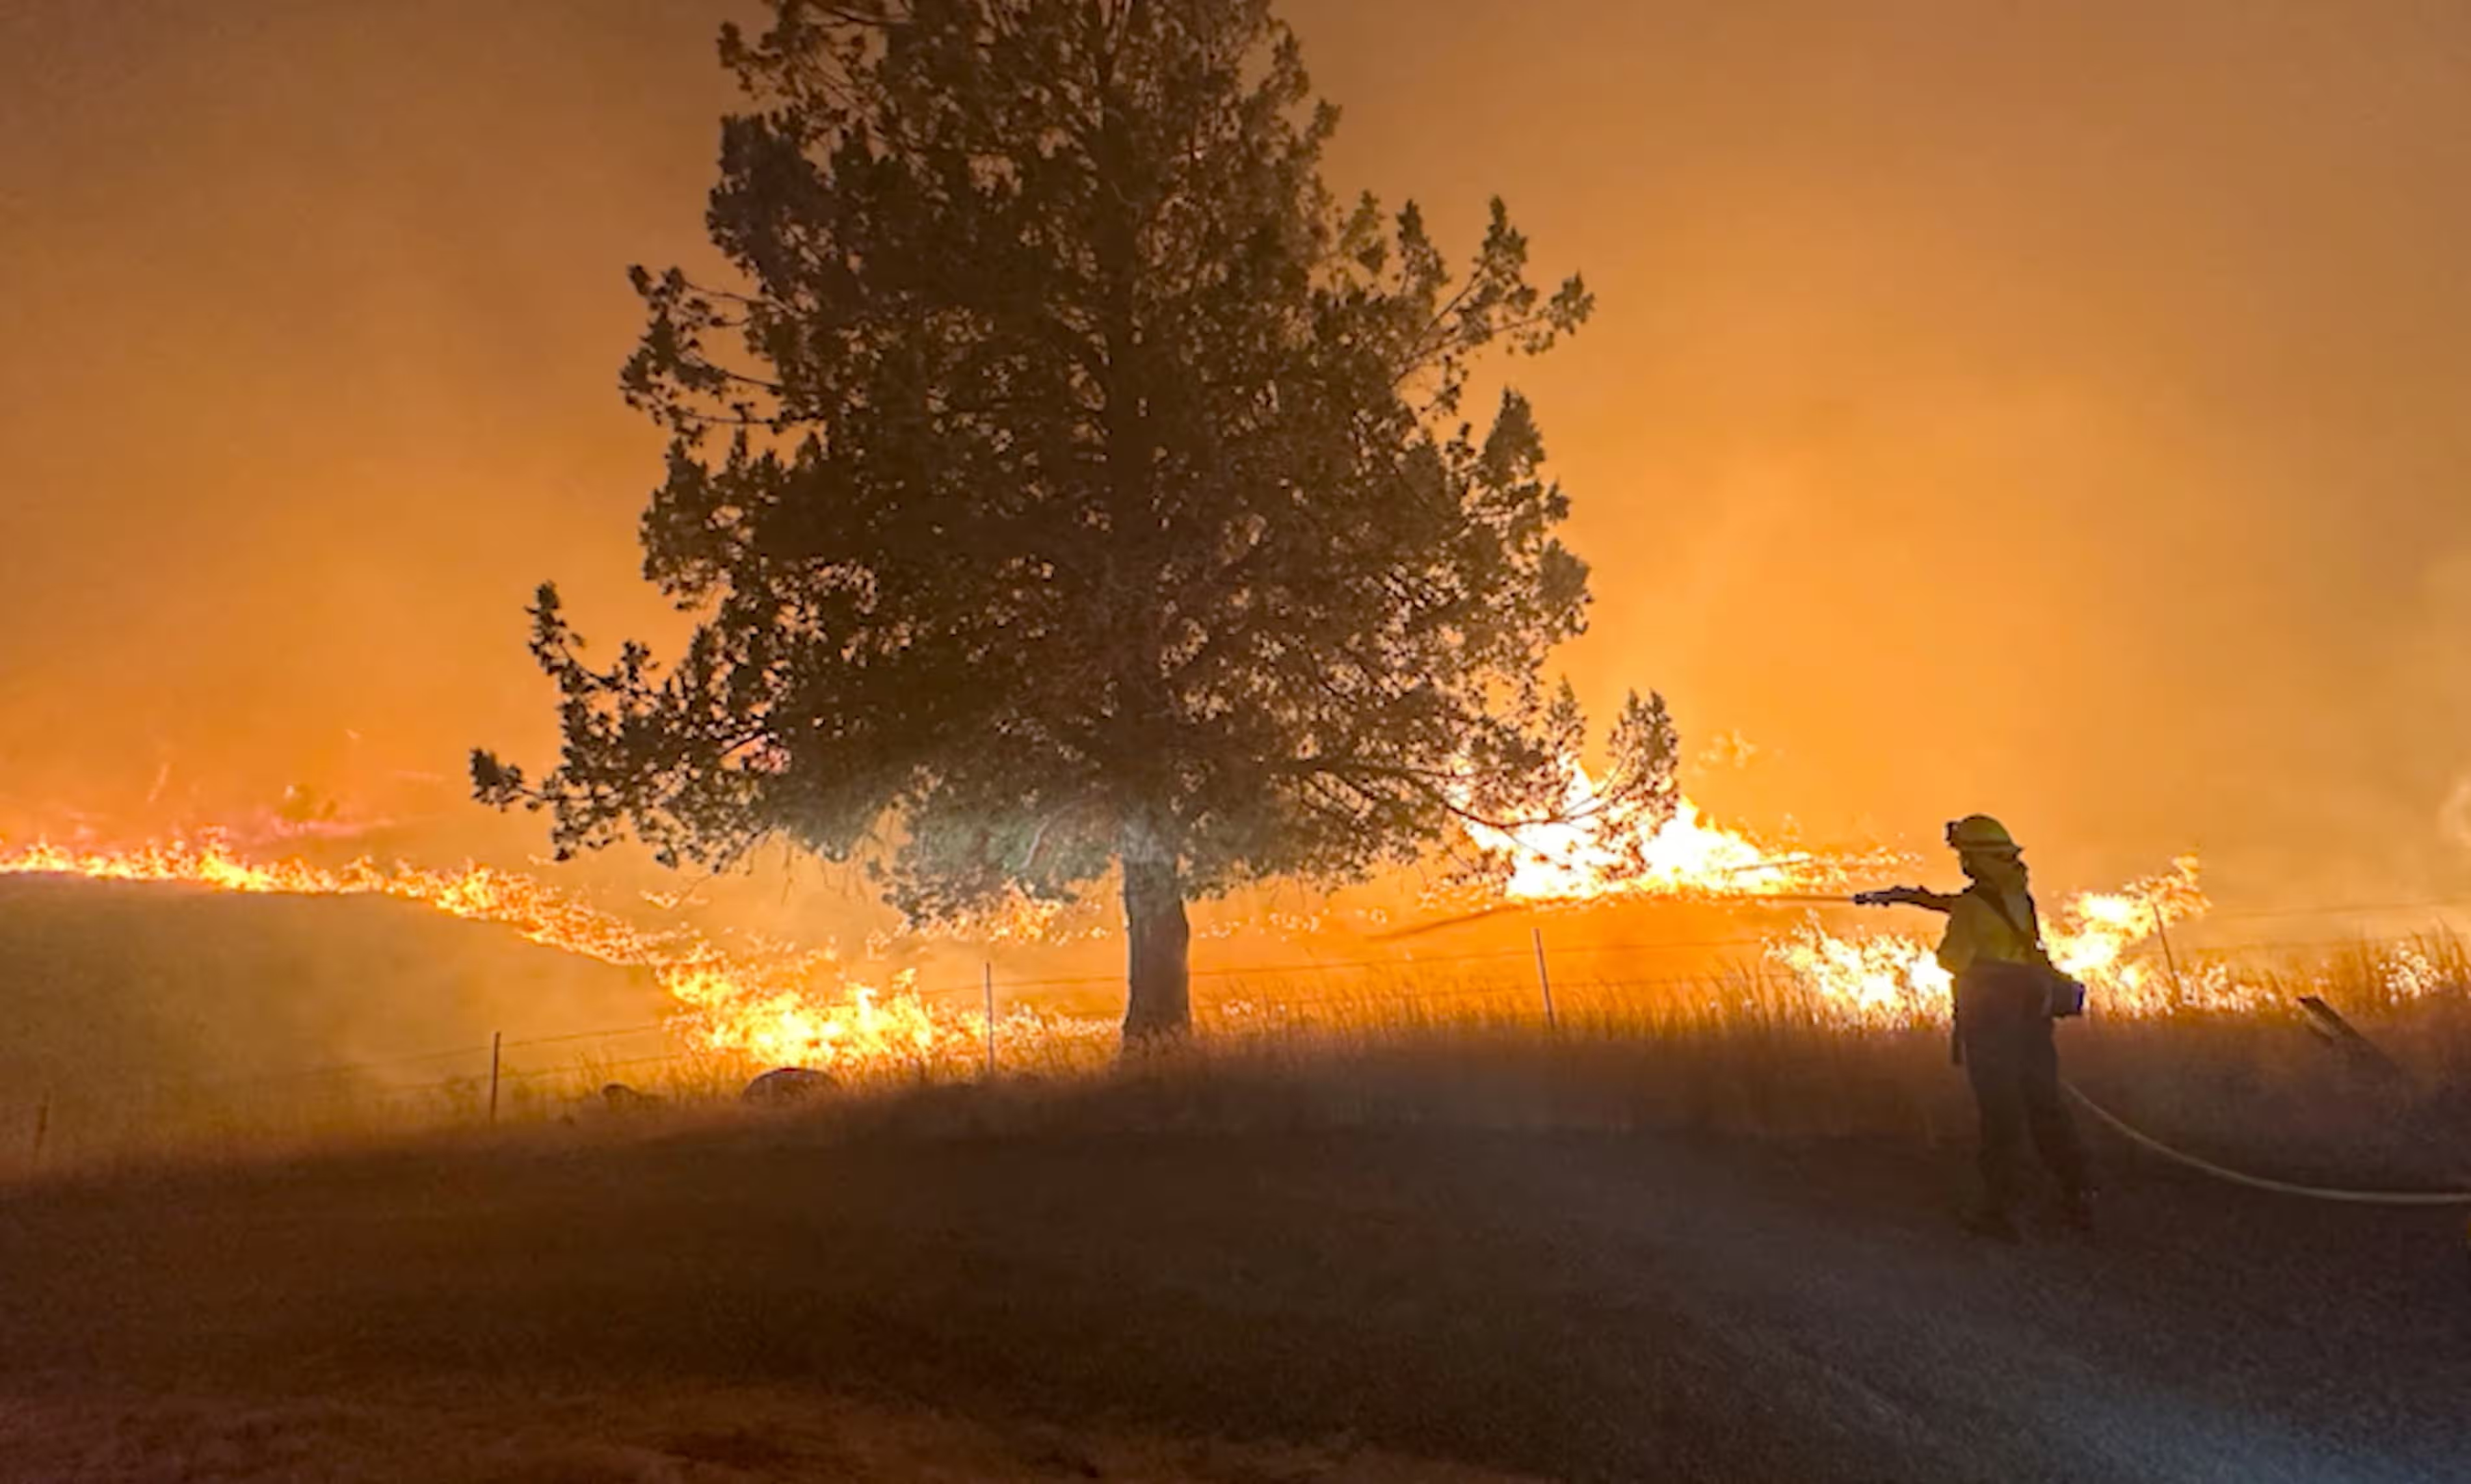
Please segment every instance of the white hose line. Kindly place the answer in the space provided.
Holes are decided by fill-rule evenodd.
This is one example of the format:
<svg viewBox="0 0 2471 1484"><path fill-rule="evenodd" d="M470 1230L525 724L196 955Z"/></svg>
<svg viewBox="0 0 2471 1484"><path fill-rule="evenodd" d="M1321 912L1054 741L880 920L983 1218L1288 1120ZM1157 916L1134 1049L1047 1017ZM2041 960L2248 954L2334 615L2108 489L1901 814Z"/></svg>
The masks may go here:
<svg viewBox="0 0 2471 1484"><path fill-rule="evenodd" d="M2326 1201L2398 1207L2434 1207L2471 1205L2471 1191L2442 1191L2425 1192L2355 1190L2314 1187L2252 1175L2227 1167L2170 1146L2134 1128L2094 1101L2072 1083L2063 1083L2066 1092L2089 1112L2114 1131L2153 1154L2224 1181L2262 1190Z"/></svg>

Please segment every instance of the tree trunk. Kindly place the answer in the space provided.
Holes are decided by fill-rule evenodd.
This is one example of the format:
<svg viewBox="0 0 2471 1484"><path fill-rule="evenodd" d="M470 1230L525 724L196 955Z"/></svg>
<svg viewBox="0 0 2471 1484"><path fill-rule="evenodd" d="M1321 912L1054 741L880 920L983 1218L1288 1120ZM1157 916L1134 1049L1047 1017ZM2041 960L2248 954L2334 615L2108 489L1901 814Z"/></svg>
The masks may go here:
<svg viewBox="0 0 2471 1484"><path fill-rule="evenodd" d="M1188 946L1190 937L1177 862L1144 853L1128 854L1122 862L1128 943L1128 1000L1123 1030L1127 1048L1184 1035L1190 1027Z"/></svg>

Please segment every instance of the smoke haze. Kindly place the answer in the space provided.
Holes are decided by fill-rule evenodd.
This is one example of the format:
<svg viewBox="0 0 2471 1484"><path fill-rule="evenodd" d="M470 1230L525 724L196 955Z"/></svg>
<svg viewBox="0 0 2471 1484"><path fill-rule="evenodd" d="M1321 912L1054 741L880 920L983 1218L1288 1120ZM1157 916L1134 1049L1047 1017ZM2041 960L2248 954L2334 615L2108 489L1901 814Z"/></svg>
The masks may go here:
<svg viewBox="0 0 2471 1484"><path fill-rule="evenodd" d="M1585 4L1572 0L1316 0L1292 6L1320 89L1347 108L1330 180L1425 201L1447 241L1471 247L1487 194L1506 195L1546 274L1584 269L1603 306L1586 335L1513 375L1536 399L1598 593L1593 630L1565 660L1602 710L1629 684L1664 690L1690 738L1739 732L1756 752L1686 780L1714 812L1756 827L1928 845L1940 820L1981 808L2011 817L2047 875L2111 880L2200 845L2224 898L2471 884L2459 786L2471 766L2470 283L2459 265L2471 209L2471 14L2437 4ZM614 391L639 319L624 267L702 261L701 206L728 86L710 45L725 7L636 0L33 4L0 15L0 829L96 813L176 820L265 806L294 785L480 837L531 842L538 821L486 822L462 801L461 754L479 742L537 761L553 746L551 697L524 653L521 604L553 576L590 636L665 631L657 599L635 577L634 517L658 472L657 438Z"/></svg>

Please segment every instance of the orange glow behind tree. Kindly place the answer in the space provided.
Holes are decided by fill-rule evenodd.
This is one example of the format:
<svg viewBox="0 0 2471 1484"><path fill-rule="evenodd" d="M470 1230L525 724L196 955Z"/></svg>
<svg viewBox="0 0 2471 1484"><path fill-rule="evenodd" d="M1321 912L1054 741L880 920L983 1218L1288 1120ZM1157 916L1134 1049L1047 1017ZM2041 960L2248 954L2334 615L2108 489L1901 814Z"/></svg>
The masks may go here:
<svg viewBox="0 0 2471 1484"><path fill-rule="evenodd" d="M477 752L475 789L487 803L550 810L561 850L642 837L667 862L730 863L775 836L836 860L881 850L883 884L913 921L977 909L1015 892L1064 900L1115 873L1126 905L1129 1038L1182 1032L1189 1023L1188 900L1271 876L1343 881L1416 858L1457 825L1551 819L1584 728L1575 696L1541 674L1549 650L1583 628L1587 572L1554 535L1566 511L1527 401L1506 392L1486 434L1460 418L1474 365L1488 347L1537 355L1588 318L1593 299L1575 276L1547 295L1526 280L1527 245L1498 204L1466 276L1454 277L1415 206L1334 205L1318 173L1336 112L1313 104L1298 42L1263 0L1197 7L1118 0L923 6L779 2L760 38L725 27L721 51L755 108L726 120L709 221L734 284L637 271L651 321L623 383L671 438L667 475L644 521L647 575L702 622L673 668L634 643L592 662L553 586L538 596L532 649L561 693L564 758L540 778ZM1670 729L1635 700L1615 727L1605 803L1669 809Z"/></svg>

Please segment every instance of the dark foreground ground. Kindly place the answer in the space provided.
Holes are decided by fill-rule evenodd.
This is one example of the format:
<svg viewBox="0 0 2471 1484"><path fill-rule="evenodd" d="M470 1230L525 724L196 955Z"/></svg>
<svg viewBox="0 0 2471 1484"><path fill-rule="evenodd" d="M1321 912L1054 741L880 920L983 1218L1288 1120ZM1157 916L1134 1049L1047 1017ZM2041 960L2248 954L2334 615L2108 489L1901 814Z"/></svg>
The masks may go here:
<svg viewBox="0 0 2471 1484"><path fill-rule="evenodd" d="M459 1152L0 1192L0 1477L728 1480L772 1478L1367 1478L2302 1480L2471 1478L2471 1270L2461 1215L2311 1206L2181 1181L2111 1153L2114 1191L2098 1246L2042 1236L2016 1249L1971 1244L1948 1226L1959 1156L1867 1147L1697 1144L1639 1136L1447 1132L1088 1135L848 1143L780 1125L650 1140Z"/></svg>

